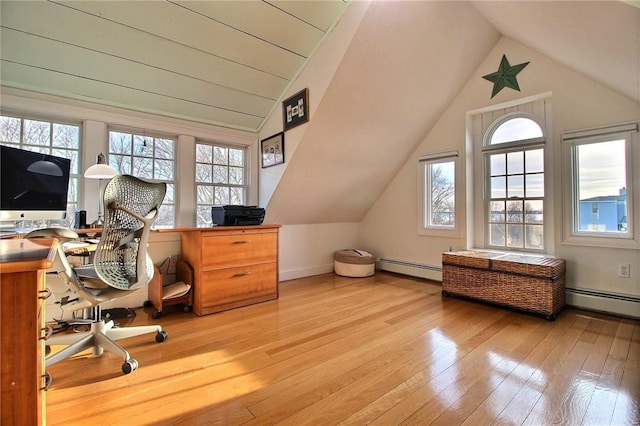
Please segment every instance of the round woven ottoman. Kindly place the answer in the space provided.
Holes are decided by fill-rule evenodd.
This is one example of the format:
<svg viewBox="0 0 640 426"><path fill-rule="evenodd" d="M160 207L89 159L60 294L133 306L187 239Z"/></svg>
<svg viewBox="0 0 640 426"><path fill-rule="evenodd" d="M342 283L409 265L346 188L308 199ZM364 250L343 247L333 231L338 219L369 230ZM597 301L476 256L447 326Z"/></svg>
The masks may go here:
<svg viewBox="0 0 640 426"><path fill-rule="evenodd" d="M367 277L373 275L375 272L375 259L372 254L362 250L350 249L335 251L334 258L334 268L337 275L348 277Z"/></svg>

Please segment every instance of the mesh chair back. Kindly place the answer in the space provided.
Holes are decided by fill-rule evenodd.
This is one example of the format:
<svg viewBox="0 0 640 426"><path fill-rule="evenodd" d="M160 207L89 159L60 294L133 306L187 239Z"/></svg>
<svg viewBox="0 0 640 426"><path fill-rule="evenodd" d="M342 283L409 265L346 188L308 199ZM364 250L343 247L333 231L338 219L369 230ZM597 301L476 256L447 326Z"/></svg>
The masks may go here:
<svg viewBox="0 0 640 426"><path fill-rule="evenodd" d="M99 278L107 284L113 287L124 290L133 290L147 285L153 276L154 271L152 261L147 252L150 228L157 217L158 211L166 194L166 184L147 182L129 175L118 175L110 180L105 189L103 201L105 210L105 217L103 231L94 256L94 268Z"/></svg>

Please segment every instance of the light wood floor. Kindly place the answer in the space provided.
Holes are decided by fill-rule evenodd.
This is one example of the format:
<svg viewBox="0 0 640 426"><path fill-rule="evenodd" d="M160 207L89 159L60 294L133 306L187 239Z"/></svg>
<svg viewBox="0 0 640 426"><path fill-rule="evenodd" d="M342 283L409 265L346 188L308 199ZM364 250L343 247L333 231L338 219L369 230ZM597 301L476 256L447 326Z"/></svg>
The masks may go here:
<svg viewBox="0 0 640 426"><path fill-rule="evenodd" d="M132 324L160 323L170 334L168 342L157 344L151 334L122 341L141 366L129 376L120 373L121 360L108 353L99 358L84 355L47 368L55 376L52 388L46 393L48 425L237 424L335 425L340 424L486 425L491 424L639 425L640 419L640 321L566 308L553 323L536 316L454 298L441 298L439 284L379 272L374 277L359 279L323 275L281 283L280 300L202 317L169 308L157 322L141 309Z"/></svg>

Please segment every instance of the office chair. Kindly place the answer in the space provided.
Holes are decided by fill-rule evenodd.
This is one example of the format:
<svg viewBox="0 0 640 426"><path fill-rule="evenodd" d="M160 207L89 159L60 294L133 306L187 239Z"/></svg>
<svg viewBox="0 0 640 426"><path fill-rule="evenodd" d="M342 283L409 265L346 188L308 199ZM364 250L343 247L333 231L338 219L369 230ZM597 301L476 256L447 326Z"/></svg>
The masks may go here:
<svg viewBox="0 0 640 426"><path fill-rule="evenodd" d="M64 349L47 356L46 367L90 348L95 356L101 355L105 349L123 357L122 372L128 374L138 369L138 363L116 340L156 332L155 340L160 343L168 339L168 334L158 325L117 328L112 320L104 321L99 304L125 296L127 291L139 289L149 283L154 273L154 266L147 250L150 228L155 220L166 192L166 183L150 183L128 175L118 175L110 180L104 191L105 220L100 239L93 257L93 263L72 268L67 260L63 249L60 244L54 265L54 271L68 286L65 292L56 294L56 298L61 307L76 309L91 308L90 331L56 335L47 340L48 346L65 345ZM26 238L47 237L56 237L64 240L73 238L75 233L66 230L46 229L29 233Z"/></svg>

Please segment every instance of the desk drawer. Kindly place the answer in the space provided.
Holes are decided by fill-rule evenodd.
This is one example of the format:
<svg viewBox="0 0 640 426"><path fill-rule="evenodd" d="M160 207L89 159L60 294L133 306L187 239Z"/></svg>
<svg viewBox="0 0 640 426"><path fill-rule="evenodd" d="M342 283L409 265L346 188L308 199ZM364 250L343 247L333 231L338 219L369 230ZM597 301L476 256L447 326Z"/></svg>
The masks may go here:
<svg viewBox="0 0 640 426"><path fill-rule="evenodd" d="M276 262L216 270L203 272L201 281L196 288L196 314L203 315L228 309L277 298L278 294L276 272Z"/></svg>
<svg viewBox="0 0 640 426"><path fill-rule="evenodd" d="M277 233L247 233L245 234L214 236L205 236L202 240L202 266L205 271L209 270L241 266L262 263L275 262L277 258Z"/></svg>

